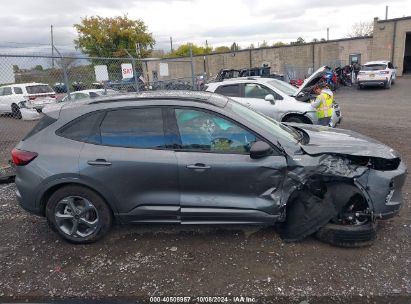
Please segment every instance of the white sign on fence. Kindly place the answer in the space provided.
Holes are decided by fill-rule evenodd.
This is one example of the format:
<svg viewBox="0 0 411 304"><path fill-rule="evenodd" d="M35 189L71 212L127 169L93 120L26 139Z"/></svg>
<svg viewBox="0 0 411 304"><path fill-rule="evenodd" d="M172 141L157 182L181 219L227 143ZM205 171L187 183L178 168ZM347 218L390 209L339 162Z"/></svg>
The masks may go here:
<svg viewBox="0 0 411 304"><path fill-rule="evenodd" d="M122 63L121 65L122 75L123 79L128 78L132 78L133 76L133 68L131 63Z"/></svg>
<svg viewBox="0 0 411 304"><path fill-rule="evenodd" d="M95 71L95 75L96 79L97 82L108 81L109 79L107 65L95 65L94 67Z"/></svg>
<svg viewBox="0 0 411 304"><path fill-rule="evenodd" d="M160 76L169 76L169 74L168 63L159 63L159 68Z"/></svg>
<svg viewBox="0 0 411 304"><path fill-rule="evenodd" d="M0 74L0 84L6 84L15 83L15 79L14 75L13 66L8 64L4 64L3 66L2 64L2 70Z"/></svg>

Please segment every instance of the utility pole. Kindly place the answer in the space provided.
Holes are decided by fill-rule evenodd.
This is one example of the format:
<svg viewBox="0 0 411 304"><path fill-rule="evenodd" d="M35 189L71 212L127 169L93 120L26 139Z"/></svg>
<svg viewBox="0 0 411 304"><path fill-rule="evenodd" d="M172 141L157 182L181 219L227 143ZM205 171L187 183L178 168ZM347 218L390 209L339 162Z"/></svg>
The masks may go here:
<svg viewBox="0 0 411 304"><path fill-rule="evenodd" d="M173 43L171 35L170 37L170 47L172 53L173 51Z"/></svg>
<svg viewBox="0 0 411 304"><path fill-rule="evenodd" d="M52 67L54 70L54 44L53 29L53 25L51 25L51 41L52 57Z"/></svg>
<svg viewBox="0 0 411 304"><path fill-rule="evenodd" d="M136 46L136 52L137 58L140 58L141 56L141 52L140 43L137 42L135 46Z"/></svg>
<svg viewBox="0 0 411 304"><path fill-rule="evenodd" d="M388 18L388 5L386 5L385 19L386 21Z"/></svg>
<svg viewBox="0 0 411 304"><path fill-rule="evenodd" d="M327 26L327 42L329 39L329 28Z"/></svg>

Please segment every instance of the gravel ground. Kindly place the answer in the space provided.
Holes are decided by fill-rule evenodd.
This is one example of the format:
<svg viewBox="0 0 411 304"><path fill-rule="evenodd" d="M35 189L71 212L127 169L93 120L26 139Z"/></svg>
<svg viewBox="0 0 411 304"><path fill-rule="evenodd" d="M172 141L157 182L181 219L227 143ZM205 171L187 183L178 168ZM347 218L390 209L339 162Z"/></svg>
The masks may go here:
<svg viewBox="0 0 411 304"><path fill-rule="evenodd" d="M404 188L405 204L398 217L380 223L377 240L371 247L356 249L337 248L320 242L310 237L299 243L284 243L272 227L248 226L193 226L159 225L116 226L107 237L97 243L89 245L74 245L64 242L48 228L45 219L28 214L19 207L14 195L15 184L0 185L0 277L0 301L49 301L64 298L77 299L81 297L111 301L117 297L129 301L149 301L149 296L228 296L230 301L236 296L258 297L257 301L276 301L280 303L411 303L411 219L410 178ZM376 138L398 150L407 164L411 164L411 104L410 91L411 78L398 80L391 90L378 89L358 90L351 88L341 88L336 94L336 100L341 104L344 120L340 127L354 130ZM201 303L203 299L191 299Z"/></svg>

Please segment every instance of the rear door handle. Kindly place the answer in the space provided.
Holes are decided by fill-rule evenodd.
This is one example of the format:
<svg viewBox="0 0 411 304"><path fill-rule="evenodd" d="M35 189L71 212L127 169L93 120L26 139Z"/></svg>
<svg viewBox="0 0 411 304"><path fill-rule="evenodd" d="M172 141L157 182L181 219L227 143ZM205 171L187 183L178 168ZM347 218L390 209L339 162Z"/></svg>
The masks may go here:
<svg viewBox="0 0 411 304"><path fill-rule="evenodd" d="M187 165L186 167L189 169L197 170L200 169L200 170L209 169L212 167L201 163L197 163L195 164Z"/></svg>
<svg viewBox="0 0 411 304"><path fill-rule="evenodd" d="M87 162L89 165L96 166L109 166L113 163L107 161L104 159L97 159L93 161L91 161L91 160Z"/></svg>

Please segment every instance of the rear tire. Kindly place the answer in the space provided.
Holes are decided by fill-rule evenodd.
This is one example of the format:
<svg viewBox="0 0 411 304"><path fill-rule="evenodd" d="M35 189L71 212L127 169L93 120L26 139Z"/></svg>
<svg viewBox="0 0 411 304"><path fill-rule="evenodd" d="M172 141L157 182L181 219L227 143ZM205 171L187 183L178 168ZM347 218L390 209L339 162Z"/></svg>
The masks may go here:
<svg viewBox="0 0 411 304"><path fill-rule="evenodd" d="M391 88L392 80L391 78L385 85L385 89L390 89Z"/></svg>
<svg viewBox="0 0 411 304"><path fill-rule="evenodd" d="M12 117L18 119L22 119L22 115L19 107L17 106L19 105L13 104L12 107Z"/></svg>
<svg viewBox="0 0 411 304"><path fill-rule="evenodd" d="M362 225L341 225L337 224L329 223L318 230L315 235L317 239L329 244L342 247L348 247L352 248L357 247L371 246L376 237L376 231L377 223L369 221Z"/></svg>
<svg viewBox="0 0 411 304"><path fill-rule="evenodd" d="M74 185L69 185L61 188L52 194L47 203L46 208L46 217L48 222L52 229L65 239L70 242L78 244L91 243L96 241L103 237L110 230L112 223L112 214L110 209L103 199L95 192L82 186ZM81 204L83 199L85 203L83 207ZM76 226L73 222L77 222Z"/></svg>

